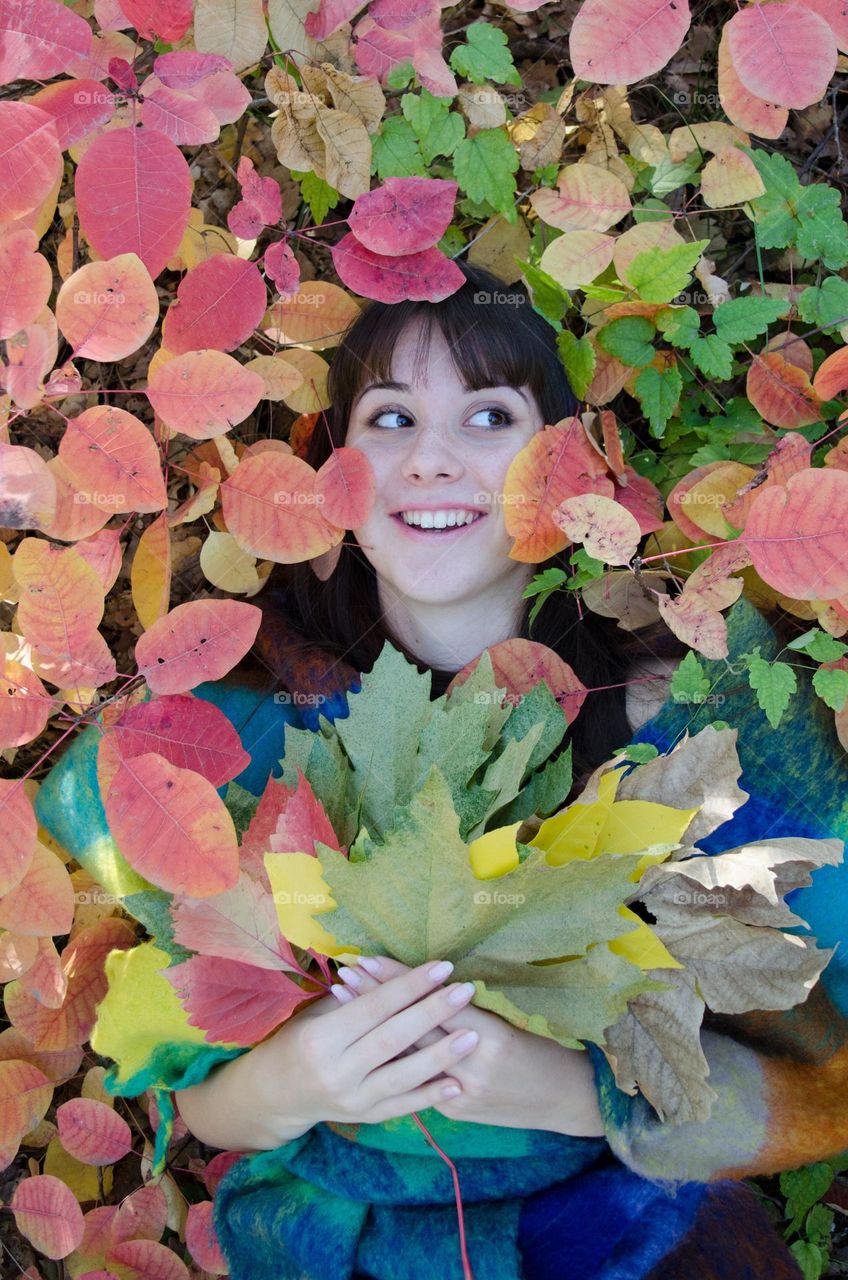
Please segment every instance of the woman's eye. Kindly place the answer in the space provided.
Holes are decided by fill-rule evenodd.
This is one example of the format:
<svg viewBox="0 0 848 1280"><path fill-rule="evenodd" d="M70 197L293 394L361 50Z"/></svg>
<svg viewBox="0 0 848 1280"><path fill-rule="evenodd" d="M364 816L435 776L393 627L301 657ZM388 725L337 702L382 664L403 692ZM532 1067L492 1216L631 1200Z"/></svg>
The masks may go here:
<svg viewBox="0 0 848 1280"><path fill-rule="evenodd" d="M482 415L491 415L498 416L504 420L498 423L487 422L477 425L482 425L491 429L497 429L511 425L514 421L513 415L507 411L494 407L476 411L472 416L472 420Z"/></svg>
<svg viewBox="0 0 848 1280"><path fill-rule="evenodd" d="M385 426L380 420L385 417L393 415L402 418L406 418L408 422L412 420L401 411L393 410L392 409L379 411L371 416L368 420L368 426Z"/></svg>

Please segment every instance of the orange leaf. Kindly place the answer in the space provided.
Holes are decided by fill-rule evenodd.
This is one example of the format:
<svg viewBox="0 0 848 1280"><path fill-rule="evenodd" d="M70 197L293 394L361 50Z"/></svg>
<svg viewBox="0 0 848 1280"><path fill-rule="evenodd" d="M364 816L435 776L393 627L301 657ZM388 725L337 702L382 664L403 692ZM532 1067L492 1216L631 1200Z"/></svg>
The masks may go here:
<svg viewBox="0 0 848 1280"><path fill-rule="evenodd" d="M70 421L60 442L58 454L80 499L111 512L158 512L168 505L158 449L150 431L140 419L121 409L102 405L92 407Z"/></svg>
<svg viewBox="0 0 848 1280"><path fill-rule="evenodd" d="M131 593L134 607L142 625L146 630L167 614L170 601L171 579L171 561L170 518L166 512L162 512L149 524L140 537L134 553L130 571Z"/></svg>
<svg viewBox="0 0 848 1280"><path fill-rule="evenodd" d="M0 926L31 935L63 935L68 933L73 922L74 910L73 887L63 862L56 854L37 841L26 873L17 885L0 898Z"/></svg>
<svg viewBox="0 0 848 1280"><path fill-rule="evenodd" d="M843 347L828 356L822 363L816 373L813 383L816 394L824 401L832 399L848 387L848 347Z"/></svg>
<svg viewBox="0 0 848 1280"><path fill-rule="evenodd" d="M152 334L159 315L159 298L149 272L137 254L131 252L85 264L66 279L58 293L55 306L56 323L73 349L72 358L84 357L99 361L114 361L122 359L139 349Z"/></svg>
<svg viewBox="0 0 848 1280"><path fill-rule="evenodd" d="M356 448L336 447L315 475L314 492L324 518L329 524L350 530L364 524L372 509L376 492L376 481L370 461L363 451Z"/></svg>
<svg viewBox="0 0 848 1280"><path fill-rule="evenodd" d="M553 513L562 501L581 493L594 492L613 497L613 485L607 474L606 464L587 440L583 426L578 418L572 417L536 432L525 447L515 455L506 474L503 493L506 531L517 540L510 552L510 558L528 563L540 563L569 544L566 536L553 520Z"/></svg>
<svg viewBox="0 0 848 1280"><path fill-rule="evenodd" d="M746 395L766 422L778 427L793 428L810 425L821 419L818 394L806 373L776 352L767 351L759 355L754 355L746 378Z"/></svg>
<svg viewBox="0 0 848 1280"><path fill-rule="evenodd" d="M513 638L488 646L496 687L505 688L507 701L520 702L522 696L530 693L540 680L544 680L565 714L569 725L574 721L588 692L571 667L545 644L520 638ZM461 686L474 671L480 659L479 655L454 675L447 690Z"/></svg>
<svg viewBox="0 0 848 1280"><path fill-rule="evenodd" d="M149 379L147 395L155 411L170 428L194 439L204 439L223 434L249 416L265 393L264 379L224 352L207 349L186 352L158 366Z"/></svg>
<svg viewBox="0 0 848 1280"><path fill-rule="evenodd" d="M749 549L754 566L764 581L789 597L800 600L828 600L848 594L848 473L828 468L803 470L790 478L785 485L776 485L760 490L754 500L741 538Z"/></svg>
<svg viewBox="0 0 848 1280"><path fill-rule="evenodd" d="M5 1169L17 1152L21 1138L39 1123L45 1115L53 1097L53 1083L44 1073L30 1062L13 1058L0 1062L0 1161Z"/></svg>
<svg viewBox="0 0 848 1280"><path fill-rule="evenodd" d="M245 458L221 486L222 511L228 531L242 548L256 556L282 563L297 563L323 553L342 540L343 530L325 521L315 494L316 472L305 462L292 454L265 453Z"/></svg>

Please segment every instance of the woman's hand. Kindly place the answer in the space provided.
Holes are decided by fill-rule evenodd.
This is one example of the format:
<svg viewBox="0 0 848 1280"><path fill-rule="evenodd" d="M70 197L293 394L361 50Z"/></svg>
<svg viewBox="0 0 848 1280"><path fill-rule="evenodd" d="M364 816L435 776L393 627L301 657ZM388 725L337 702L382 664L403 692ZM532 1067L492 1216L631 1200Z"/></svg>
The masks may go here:
<svg viewBox="0 0 848 1280"><path fill-rule="evenodd" d="M411 1050L434 1046L460 1026L475 1031L480 1039L475 1051L451 1067L451 1075L462 1084L462 1093L452 1100L436 1100L433 1107L448 1118L513 1127L545 1129L575 1136L604 1137L591 1060L585 1051L570 1049L547 1037L519 1029L495 1013L469 1005L458 1014L450 1015L416 1041ZM363 958L369 968L376 959L380 970L372 975L359 963L354 967L343 967L338 972L349 992L349 1008L368 998L385 982L389 983L414 970L394 959L384 956Z"/></svg>
<svg viewBox="0 0 848 1280"><path fill-rule="evenodd" d="M419 1048L416 1044L454 1014L464 1028L460 1011L474 993L473 985L453 982L445 988L446 973L432 978L433 961L412 969L404 968L347 1006L325 996L303 1007L270 1037L250 1051L258 1105L271 1118L272 1126L286 1139L303 1132L319 1121L331 1120L343 1123L377 1123L443 1102L446 1087L460 1092L463 1085L455 1079L455 1066L475 1049L473 1044L461 1044L461 1033L431 1038Z"/></svg>

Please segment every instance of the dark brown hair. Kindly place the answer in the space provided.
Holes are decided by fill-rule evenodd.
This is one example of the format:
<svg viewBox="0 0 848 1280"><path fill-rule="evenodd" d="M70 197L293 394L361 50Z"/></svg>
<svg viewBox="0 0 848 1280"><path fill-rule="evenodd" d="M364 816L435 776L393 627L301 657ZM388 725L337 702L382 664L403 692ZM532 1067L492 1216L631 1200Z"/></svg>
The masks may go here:
<svg viewBox="0 0 848 1280"><path fill-rule="evenodd" d="M410 321L423 321L416 358L425 360L434 323L442 333L468 391L496 385L529 386L548 425L577 413L579 407L559 357L554 329L517 285L509 285L490 272L458 262L467 282L440 303L407 301L397 304L369 303L346 332L332 358L329 375L330 407L317 423L303 455L316 470L331 455L331 445L343 446L353 403L365 380L391 379L392 352ZM579 603L572 591L559 590L547 597L530 629L528 619L534 600L526 599L517 635L546 644L568 663L591 693L565 738L572 743L575 778L581 779L633 736L625 711L625 684L634 659L650 654L681 658L689 650L659 621L632 633ZM391 631L380 609L375 571L351 531L346 531L337 567L327 582L318 579L307 563L275 566L264 589L255 599L268 617L283 609L286 619L303 631L308 643L318 644L361 672L369 670L387 639L422 671L429 669ZM570 573L571 546L536 567L537 574L553 566ZM432 669L434 695L442 694L453 673ZM246 678L248 668L243 663L230 677Z"/></svg>

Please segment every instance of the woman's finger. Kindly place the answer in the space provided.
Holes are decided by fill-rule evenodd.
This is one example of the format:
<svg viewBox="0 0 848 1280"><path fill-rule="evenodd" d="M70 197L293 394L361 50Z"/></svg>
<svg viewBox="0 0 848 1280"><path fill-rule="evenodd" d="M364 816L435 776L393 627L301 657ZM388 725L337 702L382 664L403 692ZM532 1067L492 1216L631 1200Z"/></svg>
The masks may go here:
<svg viewBox="0 0 848 1280"><path fill-rule="evenodd" d="M380 979L367 972L358 964L354 966L343 966L339 968L338 974L345 986L354 996L363 994L379 985ZM400 1057L406 1056L420 1049L428 1047L443 1038L447 1033L439 1027L426 1032L410 1047L401 1051ZM388 957L380 956L380 972L383 979L407 972L409 967Z"/></svg>

